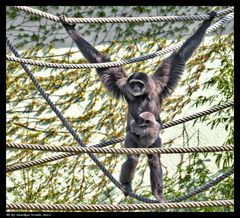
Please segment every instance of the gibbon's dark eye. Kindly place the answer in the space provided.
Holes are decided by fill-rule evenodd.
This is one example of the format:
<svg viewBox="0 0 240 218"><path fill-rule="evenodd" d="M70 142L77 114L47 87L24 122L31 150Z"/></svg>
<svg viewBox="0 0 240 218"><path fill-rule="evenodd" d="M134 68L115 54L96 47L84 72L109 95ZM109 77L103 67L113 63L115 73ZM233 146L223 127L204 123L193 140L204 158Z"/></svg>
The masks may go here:
<svg viewBox="0 0 240 218"><path fill-rule="evenodd" d="M140 117L139 117L137 121L138 124L143 124L145 120Z"/></svg>

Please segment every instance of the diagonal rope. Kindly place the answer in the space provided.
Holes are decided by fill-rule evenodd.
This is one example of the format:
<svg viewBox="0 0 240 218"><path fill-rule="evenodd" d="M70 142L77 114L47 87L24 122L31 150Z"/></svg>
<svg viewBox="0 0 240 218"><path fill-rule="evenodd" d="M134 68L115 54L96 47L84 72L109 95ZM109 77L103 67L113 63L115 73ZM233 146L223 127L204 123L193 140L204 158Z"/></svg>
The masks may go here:
<svg viewBox="0 0 240 218"><path fill-rule="evenodd" d="M8 60L27 64L40 66L45 67L55 68L74 69L96 68L98 68L117 67L121 66L141 61L143 61L157 57L160 57L181 47L183 43L181 42L174 45L172 45L167 48L157 52L146 55L141 56L136 58L132 58L125 60L113 62L96 63L78 64L69 64L51 63L47 62L37 61L31 59L27 59L18 57L10 56L7 55L6 58ZM214 31L220 27L225 23L228 22L234 18L234 13L231 13L227 15L222 19L209 27L206 33L209 33Z"/></svg>
<svg viewBox="0 0 240 218"><path fill-rule="evenodd" d="M216 185L222 181L223 180L231 176L234 172L234 168L233 166L230 170L225 173L224 173L213 180L198 188L190 192L189 192L183 196L167 201L169 202L178 202L186 200L186 199L198 194Z"/></svg>
<svg viewBox="0 0 240 218"><path fill-rule="evenodd" d="M134 210L138 210L161 209L185 208L217 207L224 206L226 207L233 206L234 206L234 200L213 200L209 201L195 201L176 203L162 203L140 204L86 204L45 204L23 203L6 203L6 209L11 210L25 210L52 211L58 211L62 210L67 211L113 211Z"/></svg>
<svg viewBox="0 0 240 218"><path fill-rule="evenodd" d="M232 100L228 102L224 102L223 104L213 106L212 108L202 111L186 117L173 121L169 122L170 123L163 124L163 129L167 128L180 124L199 118L203 116L208 115L212 113L216 112L220 110L225 109L229 107L233 107L234 105L234 101Z"/></svg>
<svg viewBox="0 0 240 218"><path fill-rule="evenodd" d="M57 108L45 92L34 76L33 74L25 64L21 63L22 66L40 93L47 102L51 108L62 122L80 146L85 147L87 147L86 146L79 137L72 127ZM95 156L96 155L90 154L92 153L87 153L89 156L97 165L102 171L113 183L118 188L123 191L123 187L122 186L111 174ZM151 203L154 201L149 199L148 199L131 192L128 195L136 199L147 203ZM8 38L6 38L6 42L11 51L13 52L15 56L20 57L20 56L16 49L11 43Z"/></svg>
<svg viewBox="0 0 240 218"><path fill-rule="evenodd" d="M35 78L33 74L28 68L25 64L21 64L24 69L27 73L37 88L44 98L49 104L53 110L64 124L65 126L73 136L78 143L83 147L86 147L76 133L65 119L60 112L55 106L48 96L46 94L38 82ZM123 191L122 185L116 180L102 164L93 154L89 153L87 153L91 158L99 167L104 173L119 189ZM159 201L148 199L146 198L138 195L132 192L128 194L130 196L144 202L149 203L155 203ZM19 55L15 48L7 38L6 40L7 44L12 51L16 56L20 56ZM203 190L202 188L201 191Z"/></svg>
<svg viewBox="0 0 240 218"><path fill-rule="evenodd" d="M205 20L209 19L209 14L204 14L200 15L194 15L174 16L162 16L142 17L119 17L99 18L66 18L66 22L71 24L80 23L121 23L142 22L148 22L175 21L185 21L190 20L194 21L199 20ZM61 22L58 16L53 15L49 13L44 12L40 10L25 6L13 6L16 8L29 13L45 18L52 21ZM234 7L229 7L229 8L217 12L217 17L223 16L229 13L234 11Z"/></svg>
<svg viewBox="0 0 240 218"><path fill-rule="evenodd" d="M172 121L167 123L163 125L162 129L168 128L173 126L178 125L191 120L196 119L205 115L209 115L210 114L226 108L231 107L234 105L234 101L232 100L219 105L216 105L211 108L207 110L196 113L187 117ZM9 172L26 168L42 164L72 156L77 155L74 153L64 153L66 154L62 154L54 156L28 162L18 164L11 166L7 166L6 168L6 172ZM124 140L124 137L120 137L122 138L112 139L108 141L105 141L98 144L93 145L93 147L103 147L120 142Z"/></svg>
<svg viewBox="0 0 240 218"><path fill-rule="evenodd" d="M6 170L7 174L9 172L16 171L18 170L27 168L39 165L54 161L58 160L75 155L76 154L68 153L65 153L57 155L50 157L45 158L38 160L37 160L21 163L16 164L12 165L6 167Z"/></svg>
<svg viewBox="0 0 240 218"><path fill-rule="evenodd" d="M189 121L196 119L205 115L207 115L218 111L226 108L231 107L234 105L234 101L232 100L228 102L226 102L220 105L216 105L209 109L204 111L200 112L197 113L184 118L179 119L174 121L168 122L170 123L163 124L162 129L168 128L173 126L181 124L186 122ZM124 141L125 137L119 137L121 138L117 138L102 142L99 142L101 143L94 145L97 147L105 147L105 146L117 143Z"/></svg>

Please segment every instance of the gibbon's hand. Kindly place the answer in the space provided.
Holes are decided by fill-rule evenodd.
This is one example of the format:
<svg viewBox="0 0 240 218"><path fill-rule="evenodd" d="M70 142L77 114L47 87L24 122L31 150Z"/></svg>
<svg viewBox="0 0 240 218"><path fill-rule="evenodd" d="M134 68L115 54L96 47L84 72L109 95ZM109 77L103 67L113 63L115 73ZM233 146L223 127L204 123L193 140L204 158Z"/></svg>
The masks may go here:
<svg viewBox="0 0 240 218"><path fill-rule="evenodd" d="M207 14L210 16L208 20L211 21L216 17L217 13L216 11L212 11Z"/></svg>
<svg viewBox="0 0 240 218"><path fill-rule="evenodd" d="M75 28L76 24L70 24L66 22L66 18L68 18L63 14L62 13L59 17L60 20L62 24L66 30L73 29Z"/></svg>

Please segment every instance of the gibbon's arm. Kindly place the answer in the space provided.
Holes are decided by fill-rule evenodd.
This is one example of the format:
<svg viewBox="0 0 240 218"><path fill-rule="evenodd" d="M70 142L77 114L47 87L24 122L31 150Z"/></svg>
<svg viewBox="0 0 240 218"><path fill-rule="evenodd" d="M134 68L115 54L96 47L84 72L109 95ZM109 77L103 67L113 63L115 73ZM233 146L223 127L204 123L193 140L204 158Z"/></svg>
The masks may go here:
<svg viewBox="0 0 240 218"><path fill-rule="evenodd" d="M127 82L127 75L123 69L122 67L112 67L110 68L98 68L96 69L98 74L99 75L101 80L107 89L112 93L114 97L119 98L124 96L125 90L125 86ZM65 23L65 17L66 16L63 15L59 16L59 17L63 25L68 33L74 41L79 49L82 53L85 58L91 63L95 63L110 62L110 58L109 58L102 54L97 50L89 43L82 37L80 35L76 30L75 27L75 23L74 25Z"/></svg>
<svg viewBox="0 0 240 218"><path fill-rule="evenodd" d="M159 93L161 97L167 97L171 91L173 91L177 84L184 70L184 68L185 64L192 55L193 53L200 44L208 27L210 26L211 22L216 15L216 11L209 12L210 18L209 20L205 20L202 24L191 37L186 40L180 49L176 52L175 52L163 61L156 71L152 77L156 84L159 89Z"/></svg>

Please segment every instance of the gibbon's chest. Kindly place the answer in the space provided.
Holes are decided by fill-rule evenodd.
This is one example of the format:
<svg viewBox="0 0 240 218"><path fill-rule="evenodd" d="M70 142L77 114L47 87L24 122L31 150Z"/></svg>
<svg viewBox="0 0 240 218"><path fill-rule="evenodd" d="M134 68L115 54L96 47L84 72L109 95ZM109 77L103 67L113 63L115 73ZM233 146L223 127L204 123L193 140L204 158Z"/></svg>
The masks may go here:
<svg viewBox="0 0 240 218"><path fill-rule="evenodd" d="M133 101L132 101L128 104L130 112L134 112L138 114L143 113L141 112L147 111L152 112L154 114L159 114L159 109L160 111L158 99L150 99L150 98L146 96L142 96L137 98Z"/></svg>

